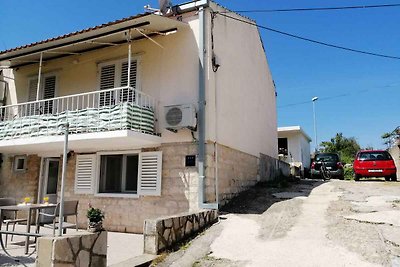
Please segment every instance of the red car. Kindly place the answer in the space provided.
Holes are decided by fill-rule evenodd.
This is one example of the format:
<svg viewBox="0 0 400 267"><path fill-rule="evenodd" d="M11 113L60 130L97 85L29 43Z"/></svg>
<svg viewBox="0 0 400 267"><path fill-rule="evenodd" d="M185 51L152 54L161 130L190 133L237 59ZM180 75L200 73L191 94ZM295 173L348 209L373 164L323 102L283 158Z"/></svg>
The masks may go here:
<svg viewBox="0 0 400 267"><path fill-rule="evenodd" d="M354 173L354 177L356 181L363 177L384 177L386 181L397 181L396 172L396 167L393 159L390 154L386 151L380 150L366 150L357 152L356 158L353 165Z"/></svg>

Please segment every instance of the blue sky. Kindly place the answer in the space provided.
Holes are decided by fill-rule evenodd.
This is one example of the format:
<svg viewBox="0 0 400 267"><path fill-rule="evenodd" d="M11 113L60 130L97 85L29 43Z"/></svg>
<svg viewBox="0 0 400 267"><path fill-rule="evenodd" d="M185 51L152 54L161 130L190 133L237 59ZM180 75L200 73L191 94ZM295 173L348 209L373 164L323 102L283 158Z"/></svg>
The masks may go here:
<svg viewBox="0 0 400 267"><path fill-rule="evenodd" d="M310 136L314 136L313 127L311 98L317 95L320 99L316 104L317 113L318 141L328 140L338 132L342 132L347 137L353 136L364 146L383 147L380 137L382 133L390 131L400 125L400 111L398 107L400 98L400 60L385 59L337 50L293 39L260 29L266 50L269 63L278 92L278 126L301 125ZM56 36L142 12L144 5L150 4L156 8L157 0L72 0L66 1L44 0L38 1L20 0L18 1L2 1L0 11L0 50L2 50ZM392 55L400 56L400 7L391 8L356 10L275 13L248 13L245 15L257 20L258 24L310 38L356 49ZM338 0L334 1L312 0L272 0L268 1L252 0L241 1L219 0L217 2L233 10L291 8L325 6L335 6L389 4L399 3L392 0L379 1L363 0ZM307 101L305 104L290 105Z"/></svg>

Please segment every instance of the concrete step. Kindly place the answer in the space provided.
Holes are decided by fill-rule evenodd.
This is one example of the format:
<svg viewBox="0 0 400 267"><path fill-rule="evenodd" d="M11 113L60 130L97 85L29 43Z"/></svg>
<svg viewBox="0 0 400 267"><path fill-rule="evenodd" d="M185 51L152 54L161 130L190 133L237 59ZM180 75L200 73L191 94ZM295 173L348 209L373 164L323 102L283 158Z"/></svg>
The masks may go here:
<svg viewBox="0 0 400 267"><path fill-rule="evenodd" d="M111 267L124 267L143 266L149 266L152 261L158 257L160 256L158 255L147 254L144 254L140 255L122 262L108 266Z"/></svg>

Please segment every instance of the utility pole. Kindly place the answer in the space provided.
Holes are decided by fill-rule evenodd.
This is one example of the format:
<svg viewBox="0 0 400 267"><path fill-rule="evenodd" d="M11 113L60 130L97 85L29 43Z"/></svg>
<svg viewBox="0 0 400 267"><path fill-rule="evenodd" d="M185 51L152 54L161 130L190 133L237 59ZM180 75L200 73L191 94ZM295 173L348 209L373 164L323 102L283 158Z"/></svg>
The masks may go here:
<svg viewBox="0 0 400 267"><path fill-rule="evenodd" d="M318 97L314 97L312 98L313 108L313 112L314 128L315 145L315 152L319 151L318 150L318 147L317 132L316 118L315 103L318 99Z"/></svg>

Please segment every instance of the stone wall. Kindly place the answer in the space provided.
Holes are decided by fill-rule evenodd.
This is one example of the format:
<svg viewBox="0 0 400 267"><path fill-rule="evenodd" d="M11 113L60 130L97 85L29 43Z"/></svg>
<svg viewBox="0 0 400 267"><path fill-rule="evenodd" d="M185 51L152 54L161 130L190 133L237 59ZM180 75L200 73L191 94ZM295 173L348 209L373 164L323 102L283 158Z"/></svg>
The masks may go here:
<svg viewBox="0 0 400 267"><path fill-rule="evenodd" d="M143 227L145 219L153 219L164 216L186 212L197 209L198 205L198 197L197 193L198 185L198 176L196 167L184 168L184 160L186 155L197 154L197 145L192 143L177 143L173 144L165 144L158 148L150 149L155 150L163 151L162 187L161 192L161 196L141 196L132 198L116 197L108 197L92 195L74 194L75 168L76 155L72 155L68 161L68 169L65 194L66 199L79 199L78 214L78 226L86 229L87 221L85 217L89 202L92 206L102 209L105 214L104 226L106 230L113 231L135 233L143 233Z"/></svg>
<svg viewBox="0 0 400 267"><path fill-rule="evenodd" d="M67 235L60 237L42 237L38 239L36 266L41 267L60 267L69 266L92 267L103 267L107 266L107 232L104 231L99 233L80 232L73 235Z"/></svg>
<svg viewBox="0 0 400 267"><path fill-rule="evenodd" d="M156 150L163 152L162 184L161 196L108 197L94 194L74 194L76 154L72 153L68 159L65 189L65 199L70 200L79 200L78 213L78 226L84 229L87 225L86 212L89 202L92 206L102 209L105 214L104 226L106 230L113 231L135 233L142 233L145 220L176 214L199 211L198 192L199 188L198 167L185 167L185 155L197 155L197 143L186 142L165 144L157 148L144 149L143 151ZM259 163L267 162L256 157L219 144L209 143L206 146L206 157L205 170L206 174L205 185L206 202L213 204L216 200L216 176L218 175L219 204L223 205L239 193L256 184L260 177ZM38 179L40 167L40 158L36 156L28 156L28 167L26 172L17 174L12 172L12 158L8 158L2 163L0 182L0 197L14 197L21 201L26 196L31 196L35 202L38 189ZM265 171L262 177L274 177L274 173ZM59 175L59 188L61 185L61 175ZM269 162L275 162L275 159L270 158Z"/></svg>
<svg viewBox="0 0 400 267"><path fill-rule="evenodd" d="M206 210L195 213L184 214L151 220L146 220L144 228L144 253L156 254L167 249L171 248L175 245L187 239L217 221L218 217L218 212L215 210Z"/></svg>
<svg viewBox="0 0 400 267"><path fill-rule="evenodd" d="M282 161L263 154L260 154L260 161L259 165L260 181L262 182L273 181L282 177L289 177L291 173L290 165L287 163Z"/></svg>
<svg viewBox="0 0 400 267"><path fill-rule="evenodd" d="M10 197L15 198L18 202L22 202L25 197L30 197L33 202L36 202L38 192L38 188L40 165L40 158L35 155L31 155L27 157L27 161L26 170L21 172L14 172L13 169L14 157L12 156L3 155L3 161L1 165L0 174L0 197Z"/></svg>
<svg viewBox="0 0 400 267"><path fill-rule="evenodd" d="M249 154L236 150L219 144L217 145L208 145L207 150L206 186L206 198L208 202L215 202L215 177L218 176L219 205L224 205L231 199L241 192L256 184L258 177L258 158Z"/></svg>

